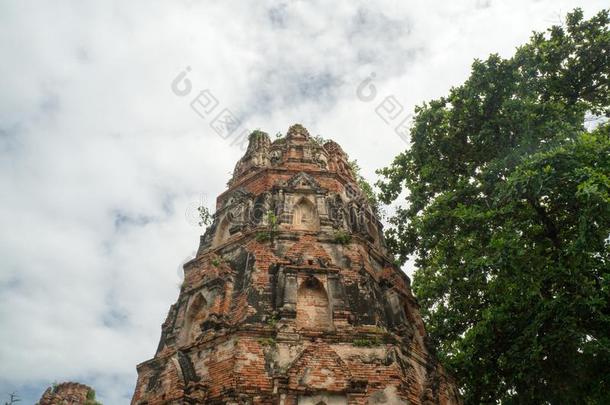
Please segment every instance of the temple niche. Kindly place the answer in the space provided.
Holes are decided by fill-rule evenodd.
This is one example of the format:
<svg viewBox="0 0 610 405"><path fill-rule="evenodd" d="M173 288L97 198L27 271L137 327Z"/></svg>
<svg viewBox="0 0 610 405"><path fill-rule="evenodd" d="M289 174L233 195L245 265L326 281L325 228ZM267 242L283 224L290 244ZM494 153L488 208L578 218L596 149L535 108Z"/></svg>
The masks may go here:
<svg viewBox="0 0 610 405"><path fill-rule="evenodd" d="M319 227L319 220L315 206L307 197L301 197L294 206L292 212L292 225L293 229L298 230L316 231Z"/></svg>
<svg viewBox="0 0 610 405"><path fill-rule="evenodd" d="M217 226L216 231L213 242L213 246L217 246L220 245L229 239L231 235L230 230L231 225L231 221L226 215L220 222L219 226Z"/></svg>
<svg viewBox="0 0 610 405"><path fill-rule="evenodd" d="M334 141L318 142L302 125L293 125L285 136L272 141L266 133L256 130L250 137L247 151L237 164L227 190L218 196L213 222L201 237L196 257L184 265L185 276L177 301L171 307L161 330L161 338L154 357L138 365L138 379L131 405L229 404L234 405L427 405L431 404L462 405L455 384L430 351L416 300L411 293L409 278L394 263L386 248L379 219L356 181L346 153Z"/></svg>
<svg viewBox="0 0 610 405"><path fill-rule="evenodd" d="M180 335L180 345L186 345L193 342L201 334L202 325L208 316L208 303L202 292L197 292L191 299L186 311L184 322Z"/></svg>
<svg viewBox="0 0 610 405"><path fill-rule="evenodd" d="M315 277L307 277L301 283L298 289L297 294L296 323L298 328L309 329L319 329L323 330L328 329L332 326L331 317L330 304L326 290L320 281Z"/></svg>

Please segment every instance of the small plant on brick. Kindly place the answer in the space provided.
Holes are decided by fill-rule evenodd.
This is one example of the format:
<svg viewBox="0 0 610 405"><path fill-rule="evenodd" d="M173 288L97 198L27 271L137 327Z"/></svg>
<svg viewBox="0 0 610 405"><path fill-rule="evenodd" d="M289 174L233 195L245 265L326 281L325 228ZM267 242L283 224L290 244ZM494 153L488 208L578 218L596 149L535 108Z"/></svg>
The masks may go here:
<svg viewBox="0 0 610 405"><path fill-rule="evenodd" d="M311 142L313 142L319 145L319 146L323 146L327 141L326 139L319 135L314 135L316 136L311 137Z"/></svg>
<svg viewBox="0 0 610 405"><path fill-rule="evenodd" d="M350 234L340 230L341 231L337 231L334 235L334 241L342 245L346 245L350 243L352 238Z"/></svg>
<svg viewBox="0 0 610 405"><path fill-rule="evenodd" d="M277 217L273 211L268 211L267 214L267 221L269 225L270 231L273 233L277 233L278 229L278 221Z"/></svg>
<svg viewBox="0 0 610 405"><path fill-rule="evenodd" d="M369 182L363 177L361 173L361 169L356 160L353 160L348 162L350 168L360 190L361 194L361 198L368 203L376 214L380 213L379 205L379 201L377 196L373 188Z"/></svg>
<svg viewBox="0 0 610 405"><path fill-rule="evenodd" d="M87 393L85 405L102 405L100 402L96 401L96 395L95 390L91 389L87 392Z"/></svg>
<svg viewBox="0 0 610 405"><path fill-rule="evenodd" d="M217 258L215 258L211 260L211 264L215 267L217 267L221 264L221 260Z"/></svg>
<svg viewBox="0 0 610 405"><path fill-rule="evenodd" d="M256 140L254 139L266 137L269 135L267 133L259 129L255 129L248 137L248 140L251 141Z"/></svg>
<svg viewBox="0 0 610 405"><path fill-rule="evenodd" d="M273 211L268 211L266 215L267 223L267 230L257 232L256 237L257 242L265 242L274 240L278 233L278 220L276 216Z"/></svg>
<svg viewBox="0 0 610 405"><path fill-rule="evenodd" d="M212 222L212 220L213 216L208 208L204 206L200 206L197 208L199 216L199 220L198 225L202 227L205 225L205 226L209 226Z"/></svg>
<svg viewBox="0 0 610 405"><path fill-rule="evenodd" d="M260 338L259 340L258 338L258 343L262 345L263 346L267 346L274 347L276 346L276 342L274 338Z"/></svg>
<svg viewBox="0 0 610 405"><path fill-rule="evenodd" d="M276 316L278 315L273 315L267 319L267 324L273 327L275 327L277 324L279 320L280 319Z"/></svg>
<svg viewBox="0 0 610 405"><path fill-rule="evenodd" d="M359 338L353 340L352 344L357 347L372 347L381 345L381 341L377 338L373 339Z"/></svg>
<svg viewBox="0 0 610 405"><path fill-rule="evenodd" d="M266 242L270 240L271 239L269 233L266 231L260 231L256 233L256 240L259 242Z"/></svg>

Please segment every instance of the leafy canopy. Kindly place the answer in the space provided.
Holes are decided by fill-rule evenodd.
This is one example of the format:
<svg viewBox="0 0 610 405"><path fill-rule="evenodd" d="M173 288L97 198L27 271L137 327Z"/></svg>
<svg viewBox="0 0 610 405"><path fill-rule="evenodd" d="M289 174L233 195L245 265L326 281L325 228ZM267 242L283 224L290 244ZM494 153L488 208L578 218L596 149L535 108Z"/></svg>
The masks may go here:
<svg viewBox="0 0 610 405"><path fill-rule="evenodd" d="M413 286L439 357L458 379L467 403L586 403L610 403L610 126L605 122L610 115L610 23L608 11L603 11L586 21L580 8L567 15L565 24L536 34L508 60L492 54L486 61L474 61L471 74L465 84L451 89L447 96L416 107L409 149L398 155L390 166L380 170L381 201L388 204L406 194L406 201L390 220L392 227L387 232L388 245L402 262L412 255L417 260ZM595 129L586 129L585 120L596 116L602 123Z"/></svg>

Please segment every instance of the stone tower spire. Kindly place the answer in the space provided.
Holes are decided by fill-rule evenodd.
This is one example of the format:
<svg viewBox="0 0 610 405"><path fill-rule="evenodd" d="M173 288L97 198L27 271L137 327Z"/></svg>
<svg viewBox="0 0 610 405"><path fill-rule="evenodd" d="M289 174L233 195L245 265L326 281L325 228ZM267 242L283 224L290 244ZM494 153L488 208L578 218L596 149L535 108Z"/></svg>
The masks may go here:
<svg viewBox="0 0 610 405"><path fill-rule="evenodd" d="M281 404L285 405L410 404L460 404L454 383L430 353L425 343L424 326L410 288L410 280L393 262L386 250L380 221L357 185L346 155L339 145L331 141L320 144L302 125L292 125L285 137L271 141L266 133L257 130L251 134L247 151L237 164L227 190L218 197L213 223L201 238L197 257L184 266L185 277L177 302L170 308L154 358L138 365L138 381L131 404Z"/></svg>

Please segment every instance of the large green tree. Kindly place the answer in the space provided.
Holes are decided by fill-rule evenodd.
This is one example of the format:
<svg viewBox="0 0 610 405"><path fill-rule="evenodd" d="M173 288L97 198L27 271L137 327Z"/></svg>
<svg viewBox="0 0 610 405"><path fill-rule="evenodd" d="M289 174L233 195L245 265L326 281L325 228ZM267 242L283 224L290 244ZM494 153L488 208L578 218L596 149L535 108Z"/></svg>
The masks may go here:
<svg viewBox="0 0 610 405"><path fill-rule="evenodd" d="M409 149L398 155L390 166L379 171L382 202L388 203L407 198L390 220L392 227L387 232L388 244L401 261L414 256L416 265L413 286L438 355L460 382L466 403L541 404L610 404L610 126L605 122L610 115L610 19L606 10L586 21L578 8L568 15L564 24L535 35L508 60L492 54L486 61L474 61L470 77L463 85L451 89L449 95L416 108ZM594 130L588 121L591 116L599 119Z"/></svg>

